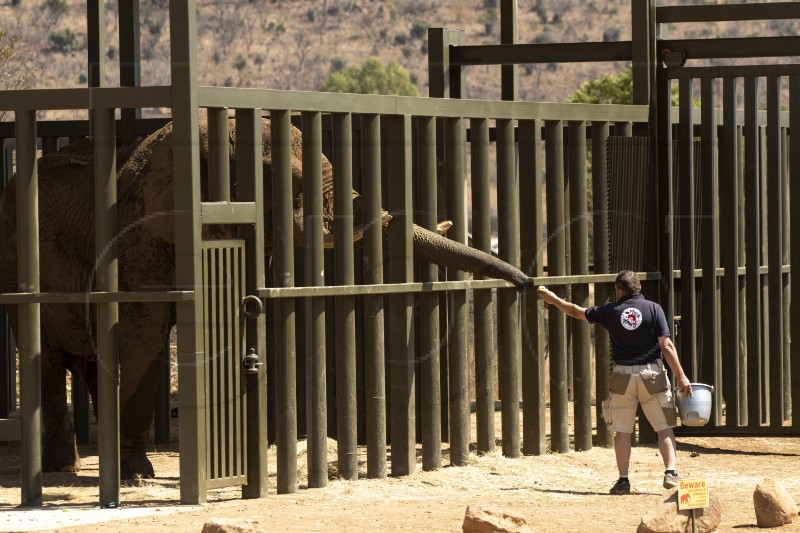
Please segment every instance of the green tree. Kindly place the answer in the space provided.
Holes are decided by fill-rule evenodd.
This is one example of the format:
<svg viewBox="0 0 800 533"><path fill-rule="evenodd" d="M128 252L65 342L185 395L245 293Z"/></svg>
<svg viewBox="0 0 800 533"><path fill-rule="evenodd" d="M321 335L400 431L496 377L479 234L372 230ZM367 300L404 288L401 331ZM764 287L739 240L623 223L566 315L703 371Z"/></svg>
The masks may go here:
<svg viewBox="0 0 800 533"><path fill-rule="evenodd" d="M419 91L412 81L407 70L394 61L387 66L383 65L378 58L369 58L361 67L353 66L331 73L321 86L321 91L332 92L340 92L366 94L377 94L407 96L419 96Z"/></svg>
<svg viewBox="0 0 800 533"><path fill-rule="evenodd" d="M567 103L621 104L633 104L633 85L632 68L628 67L627 69L616 74L606 75L600 78L582 83L572 96L568 98ZM673 83L671 100L674 107L678 105L678 85Z"/></svg>

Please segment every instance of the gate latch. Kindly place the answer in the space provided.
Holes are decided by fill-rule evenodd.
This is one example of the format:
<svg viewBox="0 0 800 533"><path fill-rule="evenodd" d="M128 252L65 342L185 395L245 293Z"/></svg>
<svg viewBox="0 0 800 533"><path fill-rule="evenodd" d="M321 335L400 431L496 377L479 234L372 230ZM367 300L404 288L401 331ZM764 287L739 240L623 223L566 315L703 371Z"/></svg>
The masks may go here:
<svg viewBox="0 0 800 533"><path fill-rule="evenodd" d="M248 354L245 356L243 364L245 374L252 375L258 374L259 368L262 364L259 360L259 357L256 353L254 348L250 348Z"/></svg>

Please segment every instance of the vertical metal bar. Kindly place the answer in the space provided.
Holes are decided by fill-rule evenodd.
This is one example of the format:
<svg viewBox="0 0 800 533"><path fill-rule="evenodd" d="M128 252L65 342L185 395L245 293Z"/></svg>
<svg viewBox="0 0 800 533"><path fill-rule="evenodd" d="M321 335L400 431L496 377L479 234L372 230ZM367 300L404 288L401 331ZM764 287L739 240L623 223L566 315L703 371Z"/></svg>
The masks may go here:
<svg viewBox="0 0 800 533"><path fill-rule="evenodd" d="M703 78L701 82L701 188L700 193L702 197L701 204L703 212L700 216L702 236L702 329L702 378L704 383L711 382L715 384L714 390L713 415L712 424L720 424L722 415L722 387L718 379L721 362L720 339L720 296L719 283L716 270L719 265L719 226L718 222L719 210L718 180L717 125L715 113L715 107L717 92L717 81L712 78Z"/></svg>
<svg viewBox="0 0 800 533"><path fill-rule="evenodd" d="M19 337L17 341L19 352L21 438L20 462L21 502L23 507L42 506L41 423L41 362L40 303L18 304ZM17 183L16 196L17 209L18 273L18 287L20 292L40 292L39 270L39 225L38 202L38 177L36 159L36 113L32 110L15 110Z"/></svg>
<svg viewBox="0 0 800 533"><path fill-rule="evenodd" d="M232 476L242 476L247 474L244 465L244 456L246 448L246 433L245 420L243 416L244 400L245 400L241 367L242 357L245 353L242 341L244 332L239 328L243 325L239 304L245 295L243 291L246 280L245 266L246 262L246 248L237 246L234 250L233 265L235 282L232 302L233 348L229 358L230 364L230 380L233 391L231 395L233 406L232 413L231 432L233 440L231 447L233 457Z"/></svg>
<svg viewBox="0 0 800 533"><path fill-rule="evenodd" d="M521 359L523 411L522 450L524 454L542 455L547 452L546 433L546 387L544 315L544 303L532 292L523 296L523 331ZM520 248L522 270L531 276L539 277L543 275L544 224L543 215L543 188L542 183L543 165L541 119L519 121L519 143L520 201L527 207L520 210Z"/></svg>
<svg viewBox="0 0 800 533"><path fill-rule="evenodd" d="M104 9L104 3L100 0L87 0L87 14L88 82L89 87L102 87L106 85L105 77L106 71L105 59L106 43Z"/></svg>
<svg viewBox="0 0 800 533"><path fill-rule="evenodd" d="M747 354L748 316L746 309L747 291L746 281L747 276L745 271L745 275L738 274L739 306L739 341L738 360L739 379L737 384L739 403L738 408L739 418L737 423L741 426L747 424L748 396L747 380L748 368ZM736 185L739 199L737 214L739 218L739 223L736 229L739 252L738 264L740 269L746 269L746 233L745 184L745 145L744 124L737 124L737 132L736 136L737 148L736 158L737 162Z"/></svg>
<svg viewBox="0 0 800 533"><path fill-rule="evenodd" d="M115 507L119 505L120 463L119 452L119 315L117 302L97 304L98 399L98 434L100 507ZM118 271L116 237L117 229L116 144L114 109L99 109L94 111L94 146L96 235L95 248L98 259L96 286L98 291L113 292L118 291Z"/></svg>
<svg viewBox="0 0 800 533"><path fill-rule="evenodd" d="M697 380L697 352L696 299L694 273L695 263L695 234L694 230L695 214L695 184L693 115L692 98L692 79L680 79L679 84L679 111L680 115L679 134L679 192L680 201L677 207L678 224L680 236L681 310L680 353L682 365L691 382Z"/></svg>
<svg viewBox="0 0 800 533"><path fill-rule="evenodd" d="M735 78L724 78L723 83L723 124L720 151L724 156L720 158L719 189L719 227L728 229L719 233L720 257L724 275L722 285L722 302L721 327L725 333L721 338L723 383L722 390L726 408L726 426L733 427L738 424L739 411L738 388L739 375L738 361L741 348L739 340L739 286L738 271L740 250L738 244L738 231L730 230L739 226L738 207L739 199L737 183L738 161L737 95Z"/></svg>
<svg viewBox="0 0 800 533"><path fill-rule="evenodd" d="M566 247L564 233L564 220L565 198L564 187L563 122L550 120L545 122L546 184L548 202L547 217L547 234L548 276L566 275ZM564 313L552 312L548 314L549 322L550 392L551 434L551 450L560 454L569 451L568 413L567 396L566 323ZM551 288L560 298L565 296L565 287L560 286Z"/></svg>
<svg viewBox="0 0 800 533"><path fill-rule="evenodd" d="M791 337L789 332L790 318L790 300L791 294L790 275L782 269L781 281L782 287L783 335L782 364L783 420L790 420L792 416L792 406L791 355ZM781 206L782 243L781 247L782 267L790 264L790 251L791 243L789 230L790 216L790 196L789 192L790 186L788 162L789 164L789 128L782 125L780 129L781 148L780 165L782 196Z"/></svg>
<svg viewBox="0 0 800 533"><path fill-rule="evenodd" d="M492 290L474 290L473 295L473 308L474 330L477 449L479 454L495 451L494 405L496 396L494 381L497 362L494 346ZM485 118L475 118L470 120L471 142L472 230L472 247L491 253L490 194L489 161L489 121Z"/></svg>
<svg viewBox="0 0 800 533"><path fill-rule="evenodd" d="M242 201L254 201L256 205L256 216L254 224L239 228L239 236L245 240L246 249L245 258L245 292L254 295L258 288L265 287L264 224L263 155L263 123L260 109L241 109L236 111L236 155L237 197ZM252 348L259 357L261 363L257 374L248 374L246 381L246 402L243 407L245 442L245 461L247 481L242 490L242 498L258 498L267 494L268 484L267 451L268 447L267 428L267 375L266 320L265 313L261 313L258 318L248 321L246 329L246 347L242 352L248 351Z"/></svg>
<svg viewBox="0 0 800 533"><path fill-rule="evenodd" d="M345 479L357 479L358 474L357 453L357 404L356 381L355 305L354 296L342 296L335 298L336 350L337 446L339 476ZM353 243L352 132L352 119L350 114L335 114L333 118L334 126L334 214L335 254L335 273L336 283L342 285L352 285L354 281Z"/></svg>
<svg viewBox="0 0 800 533"><path fill-rule="evenodd" d="M745 227L746 283L747 353L747 382L749 386L747 390L747 425L752 426L759 426L761 422L761 396L762 386L760 366L762 317L761 302L761 277L759 272L761 252L760 196L761 192L759 184L758 159L759 155L758 132L758 78L747 76L744 80L745 147L744 174L744 196L745 218L748 222Z"/></svg>
<svg viewBox="0 0 800 533"><path fill-rule="evenodd" d="M571 275L589 275L588 239L586 149L586 123L582 121L570 121L568 132L570 188L569 192L571 220ZM590 346L589 324L584 321L573 322L574 375L574 438L576 452L592 449L591 389ZM572 287L572 300L582 306L588 305L589 289L588 284L577 284Z"/></svg>
<svg viewBox="0 0 800 533"><path fill-rule="evenodd" d="M609 238L607 161L606 145L609 134L609 122L594 122L592 126L592 188L593 208L592 212L593 226L593 242L594 274L608 273L610 267L609 256L610 243ZM602 416L601 403L609 394L610 340L607 329L601 327L594 329L596 421L598 445L609 446L613 444L613 435ZM607 283L594 284L595 298L595 305L602 305L612 296Z"/></svg>
<svg viewBox="0 0 800 533"><path fill-rule="evenodd" d="M518 11L517 0L500 0L500 22L501 26L500 35L500 43L512 45L518 43ZM501 65L501 100L513 101L518 99L518 64Z"/></svg>
<svg viewBox="0 0 800 533"><path fill-rule="evenodd" d="M234 292L238 283L233 257L235 248L231 247L224 248L225 256L225 297L224 304L225 320L224 327L225 341L223 346L224 364L223 384L224 388L223 419L224 423L221 453L226 477L232 477L231 459L235 453L233 425L235 421L233 407L234 401L233 372L232 363L235 352L233 342L234 325L231 306L231 302L235 296Z"/></svg>
<svg viewBox="0 0 800 533"><path fill-rule="evenodd" d="M673 240L674 230L673 179L673 150L671 112L671 81L667 75L667 70L663 68L657 68L657 103L656 108L657 120L656 165L658 176L658 201L659 269L661 274L659 299L664 310L668 324L672 326L674 322L674 244Z"/></svg>
<svg viewBox="0 0 800 533"><path fill-rule="evenodd" d="M468 308L466 291L451 291L448 296L450 305L448 347L449 379L449 408L451 464L458 466L467 464L469 452L470 419L469 412L469 391L467 357L467 348ZM447 119L446 124L445 150L448 217L454 223L447 236L458 242L466 243L467 228L466 211L466 188L465 155L466 133L463 119ZM448 280L464 280L466 276L465 272L448 269Z"/></svg>
<svg viewBox="0 0 800 533"><path fill-rule="evenodd" d="M789 190L790 202L789 214L790 228L790 263L793 267L790 272L791 302L789 330L792 339L800 339L800 267L800 204L800 148L800 118L800 76L789 76L790 118L789 152L790 162L789 166L791 186ZM791 343L790 358L790 365L792 389L792 408L800 411L800 342L796 341ZM800 425L800 415L795 414L792 418L792 425L796 430Z"/></svg>
<svg viewBox="0 0 800 533"><path fill-rule="evenodd" d="M419 295L421 373L422 433L422 462L423 470L435 470L441 467L442 461L441 444L442 440L441 399L441 359L439 317L440 312L439 295L433 293L423 294ZM418 182L420 186L419 224L429 230L436 231L437 221L437 181L438 177L436 155L436 117L418 117L417 122ZM434 282L439 280L439 266L432 264L420 264L419 269L420 282Z"/></svg>
<svg viewBox="0 0 800 533"><path fill-rule="evenodd" d="M768 331L769 339L769 424L773 427L781 427L783 422L783 380L782 375L784 339L783 306L783 280L782 267L783 261L782 208L781 144L780 115L780 77L770 75L767 80L767 167L766 184L767 206L767 230L768 300L770 311Z"/></svg>
<svg viewBox="0 0 800 533"><path fill-rule="evenodd" d="M219 370L218 366L219 356L219 344L220 324L218 298L218 294L220 279L219 260L219 250L213 247L210 251L210 273L209 277L210 283L209 289L210 295L209 302L210 308L209 315L210 319L209 326L211 330L208 358L209 386L207 390L208 400L209 423L208 428L210 444L208 452L210 458L209 463L208 478L213 479L219 478L218 464L219 454L218 439L219 399L218 390Z"/></svg>
<svg viewBox="0 0 800 533"><path fill-rule="evenodd" d="M196 295L201 294L200 250L201 246L199 144L197 97L196 16L196 0L183 2L170 2L171 73L173 101L173 154L175 202L176 268L176 287L194 290ZM205 442L204 411L206 404L205 393L203 389L204 356L202 346L202 307L199 300L176 303L177 320L180 403L180 441L181 503L196 504L206 502Z"/></svg>
<svg viewBox="0 0 800 533"><path fill-rule="evenodd" d="M367 478L385 478L387 474L386 401L385 380L385 309L383 295L369 295L364 297L364 334L367 443ZM362 128L362 162L364 185L362 190L364 198L363 221L365 225L364 240L364 281L368 284L382 284L384 267L383 254L383 245L381 169L381 139L380 134L381 120L379 115L364 115L361 120ZM435 208L436 198L435 192L430 198ZM423 449L423 467L426 467L425 453ZM438 342L438 328L433 342ZM437 403L435 420L439 420ZM423 435L423 447L426 440Z"/></svg>
<svg viewBox="0 0 800 533"><path fill-rule="evenodd" d="M639 105L648 105L650 101L652 77L654 65L652 58L655 41L655 36L651 33L655 30L651 26L651 21L655 13L655 0L645 0L647 1L631 2L631 11L632 49L633 59L632 63L633 83L633 103Z"/></svg>
<svg viewBox="0 0 800 533"><path fill-rule="evenodd" d="M212 345L212 336L214 329L211 314L213 307L211 303L211 292L214 286L212 281L213 265L212 258L213 248L202 247L202 274L203 324L207 325L203 329L203 349L209 359L203 362L206 369L203 375L203 390L206 391L207 396L211 396L211 378L212 374L210 360L213 352ZM203 413L206 431L203 437L205 445L206 455L200 459L205 463L205 470L209 475L213 475L212 462L212 444L211 433L213 427L211 421L212 409L204 409Z"/></svg>
<svg viewBox="0 0 800 533"><path fill-rule="evenodd" d="M120 86L129 87L135 87L140 85L140 33L139 10L140 0L121 0L119 4L119 62ZM141 109L121 109L121 120L120 135L123 147L129 145L136 141L136 122L141 116Z"/></svg>
<svg viewBox="0 0 800 533"><path fill-rule="evenodd" d="M307 424L307 463L309 488L319 488L327 486L328 479L327 462L327 403L325 323L325 300L320 297L311 297L306 306L306 346L308 351L306 368ZM303 162L304 220L305 236L304 245L306 262L305 267L306 283L310 286L325 286L323 227L323 203L322 136L321 113L315 112L302 114L303 146Z"/></svg>
<svg viewBox="0 0 800 533"><path fill-rule="evenodd" d="M517 291L513 289L497 289L498 349L498 366L500 386L502 415L502 444L503 454L508 457L518 457L520 452L519 391L520 369L519 308ZM519 186L517 178L516 156L514 132L514 121L499 118L496 122L497 140L497 197L499 253L501 259L514 266L520 266L519 228Z"/></svg>
<svg viewBox="0 0 800 533"><path fill-rule="evenodd" d="M275 302L276 334L277 414L277 490L279 494L293 493L297 491L297 454L296 385L295 306L292 299L281 299ZM271 111L273 227L273 261L274 287L294 287L293 227L292 168L290 112L285 110Z"/></svg>
<svg viewBox="0 0 800 533"><path fill-rule="evenodd" d="M211 201L230 201L230 154L228 108L208 108L208 143L209 189Z"/></svg>
<svg viewBox="0 0 800 533"><path fill-rule="evenodd" d="M390 366L390 398L392 458L391 473L396 476L408 475L414 472L416 459L415 447L416 437L415 406L415 370L412 310L413 306L413 295L406 293L388 295L389 334L388 359ZM387 268L386 277L388 283L403 283L413 280L412 207L411 174L411 116L393 116L386 118L388 151L387 156L388 210L393 219L388 230Z"/></svg>

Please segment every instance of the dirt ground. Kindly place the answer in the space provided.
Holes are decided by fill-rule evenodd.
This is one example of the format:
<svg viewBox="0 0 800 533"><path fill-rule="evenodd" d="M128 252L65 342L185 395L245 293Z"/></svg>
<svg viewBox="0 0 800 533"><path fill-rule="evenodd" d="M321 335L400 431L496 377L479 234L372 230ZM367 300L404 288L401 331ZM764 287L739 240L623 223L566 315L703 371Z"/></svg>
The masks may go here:
<svg viewBox="0 0 800 533"><path fill-rule="evenodd" d="M275 494L275 449L270 449L270 495L259 500L241 500L238 488L210 490L207 505L179 506L178 446L154 446L150 454L157 478L121 488L122 506L118 509L98 510L98 453L95 447L82 447L83 468L78 474L44 474L44 510L19 510L19 450L16 444L0 446L0 531L60 530L65 531L134 531L162 533L166 530L200 532L205 521L217 518L254 522L265 531L460 531L466 507L472 504L495 504L524 515L535 531L612 533L636 530L642 515L666 496L660 484L663 468L656 447L640 446L634 447L630 474L634 495L613 497L606 492L617 476L612 448L594 447L591 451L506 458L499 453L471 456L470 465L450 468L446 451L443 469L429 472L418 470L407 478L366 479L366 449L361 449L361 479L354 481L331 480L325 489L306 489L304 441L298 445L299 489L295 494ZM678 439L678 471L683 477L704 478L723 503L722 531L758 531L753 508L752 491L766 477L781 482L796 501L800 502L800 438L697 438ZM335 441L329 441L331 468L335 470ZM800 531L800 521L777 531Z"/></svg>

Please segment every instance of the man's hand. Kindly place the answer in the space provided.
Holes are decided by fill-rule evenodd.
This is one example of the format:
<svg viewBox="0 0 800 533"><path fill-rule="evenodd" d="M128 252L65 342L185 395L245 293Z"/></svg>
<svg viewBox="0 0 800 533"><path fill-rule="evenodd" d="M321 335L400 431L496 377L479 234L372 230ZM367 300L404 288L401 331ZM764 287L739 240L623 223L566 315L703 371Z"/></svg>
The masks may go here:
<svg viewBox="0 0 800 533"><path fill-rule="evenodd" d="M691 397L693 394L691 384L688 378L684 375L683 375L676 379L676 388L683 396L687 397Z"/></svg>
<svg viewBox="0 0 800 533"><path fill-rule="evenodd" d="M537 289L537 296L542 299L545 303L549 304L553 304L559 299L554 293L550 291L544 286L539 286Z"/></svg>

